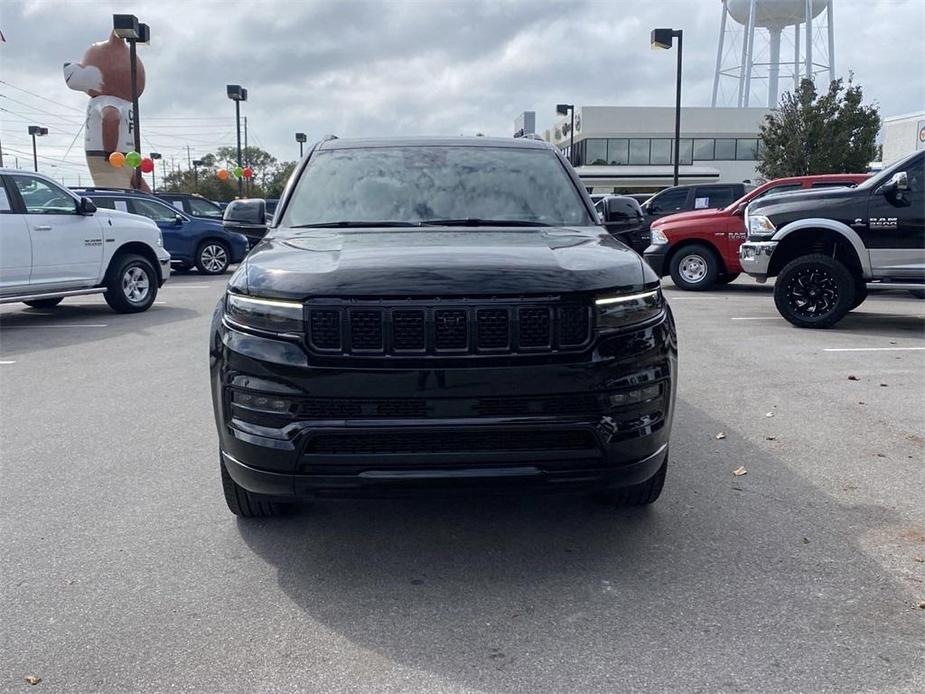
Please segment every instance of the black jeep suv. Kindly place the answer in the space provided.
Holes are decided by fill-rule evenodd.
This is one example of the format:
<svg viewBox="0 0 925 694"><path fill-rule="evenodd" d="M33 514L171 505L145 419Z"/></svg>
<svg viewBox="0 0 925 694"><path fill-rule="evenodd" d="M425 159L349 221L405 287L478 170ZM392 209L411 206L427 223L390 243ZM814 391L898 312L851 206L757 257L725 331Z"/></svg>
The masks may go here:
<svg viewBox="0 0 925 694"><path fill-rule="evenodd" d="M211 380L225 498L232 512L245 517L274 515L285 501L316 495L374 494L417 489L583 489L616 504L648 505L659 496L665 477L677 371L676 330L657 278L640 257L604 230L572 168L556 150L539 141L478 138L376 140L329 140L316 145L294 174L268 233L232 277L214 315L210 343Z"/></svg>
<svg viewBox="0 0 925 694"><path fill-rule="evenodd" d="M870 290L895 289L910 290L916 297L925 298L925 152L920 151L905 158L853 188L837 188L770 196L752 202L746 210L747 241L740 246L740 261L744 271L762 282L776 276L774 295L776 306L783 317L796 326L806 328L829 328L865 300Z"/></svg>

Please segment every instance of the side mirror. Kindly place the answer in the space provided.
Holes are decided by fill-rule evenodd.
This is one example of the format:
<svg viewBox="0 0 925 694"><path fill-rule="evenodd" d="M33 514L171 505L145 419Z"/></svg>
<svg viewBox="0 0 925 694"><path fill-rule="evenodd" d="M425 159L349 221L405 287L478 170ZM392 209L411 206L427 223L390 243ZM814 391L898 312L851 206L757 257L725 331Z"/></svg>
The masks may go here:
<svg viewBox="0 0 925 694"><path fill-rule="evenodd" d="M182 226L185 221L183 217L181 215L177 214L174 221L176 226Z"/></svg>
<svg viewBox="0 0 925 694"><path fill-rule="evenodd" d="M97 207L92 200L86 197L81 197L77 207L78 214L87 216L91 215L97 211Z"/></svg>
<svg viewBox="0 0 925 694"><path fill-rule="evenodd" d="M888 182L880 186L879 192L885 195L894 194L900 192L908 191L908 177L906 171L901 171L894 174Z"/></svg>
<svg viewBox="0 0 925 694"><path fill-rule="evenodd" d="M240 227L266 227L267 223L266 203L265 199L254 198L231 201L225 209L223 217L223 224L230 229L235 230Z"/></svg>
<svg viewBox="0 0 925 694"><path fill-rule="evenodd" d="M626 196L613 196L605 199L603 203L603 221L608 230L612 233L625 233L638 230L643 226L645 216L639 203L633 198Z"/></svg>
<svg viewBox="0 0 925 694"><path fill-rule="evenodd" d="M733 213L736 216L744 216L744 213L747 207L747 204L742 204L735 209Z"/></svg>

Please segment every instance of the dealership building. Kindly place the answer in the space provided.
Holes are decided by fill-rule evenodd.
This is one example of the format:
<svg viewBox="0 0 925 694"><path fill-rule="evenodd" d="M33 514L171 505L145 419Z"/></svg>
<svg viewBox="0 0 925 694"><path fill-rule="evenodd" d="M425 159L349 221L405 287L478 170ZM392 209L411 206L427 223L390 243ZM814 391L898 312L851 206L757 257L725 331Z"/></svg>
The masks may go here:
<svg viewBox="0 0 925 694"><path fill-rule="evenodd" d="M635 107L575 106L573 135L571 131L571 114L558 120L547 130L536 134L559 147L567 157L571 155L571 144L574 139L574 164L579 175L592 193L654 192L673 184L674 107ZM681 109L681 126L679 184L754 181L760 178L755 169L760 148L759 127L770 110L763 108L730 108L686 107ZM515 132L530 135L535 119L533 112L526 112L515 120Z"/></svg>

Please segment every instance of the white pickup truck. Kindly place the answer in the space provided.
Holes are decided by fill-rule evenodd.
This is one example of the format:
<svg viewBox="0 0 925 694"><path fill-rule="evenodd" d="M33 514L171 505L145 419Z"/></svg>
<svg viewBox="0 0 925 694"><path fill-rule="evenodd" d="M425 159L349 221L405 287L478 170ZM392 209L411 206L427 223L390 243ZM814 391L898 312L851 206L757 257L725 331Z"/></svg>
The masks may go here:
<svg viewBox="0 0 925 694"><path fill-rule="evenodd" d="M153 304L159 287L168 279L170 272L170 255L163 247L161 232L154 222L144 217L114 210L97 209L90 199L80 197L42 174L0 168L0 303L22 302L37 308L52 308L65 297L101 293L111 308L120 314L144 311Z"/></svg>

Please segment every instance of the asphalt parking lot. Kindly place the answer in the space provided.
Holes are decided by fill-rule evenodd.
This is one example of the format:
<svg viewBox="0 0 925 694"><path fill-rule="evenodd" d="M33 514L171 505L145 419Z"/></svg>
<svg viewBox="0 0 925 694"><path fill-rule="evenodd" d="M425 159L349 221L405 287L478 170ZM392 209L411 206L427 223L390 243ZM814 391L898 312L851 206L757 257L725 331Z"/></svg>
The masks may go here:
<svg viewBox="0 0 925 694"><path fill-rule="evenodd" d="M743 278L720 291L700 295L667 289L678 322L682 371L666 491L650 510L613 511L578 498L442 498L320 502L293 516L273 521L238 521L226 510L219 485L217 445L209 395L206 351L209 317L227 278L174 276L145 315L115 315L99 297L67 300L55 311L13 305L0 308L0 586L0 691L26 690L25 675L42 677L35 691L105 692L604 692L627 691L726 692L922 692L925 688L925 511L925 303L900 294L873 296L832 331L797 330L777 316L770 289Z"/></svg>

